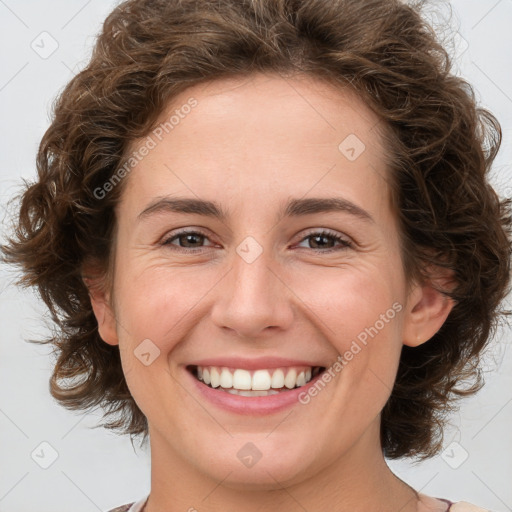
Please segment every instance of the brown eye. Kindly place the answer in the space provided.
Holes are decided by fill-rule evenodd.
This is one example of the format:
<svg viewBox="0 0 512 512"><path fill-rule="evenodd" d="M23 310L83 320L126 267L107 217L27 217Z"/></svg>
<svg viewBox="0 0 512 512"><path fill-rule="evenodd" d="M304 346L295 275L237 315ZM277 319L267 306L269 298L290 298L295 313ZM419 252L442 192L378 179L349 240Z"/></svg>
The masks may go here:
<svg viewBox="0 0 512 512"><path fill-rule="evenodd" d="M329 252L335 250L342 250L353 246L349 241L342 237L334 233L326 231L317 232L311 233L302 239L301 242L310 239L309 248L323 252ZM337 249L333 246L336 242L341 246Z"/></svg>
<svg viewBox="0 0 512 512"><path fill-rule="evenodd" d="M203 245L204 241L208 239L206 235L200 232L196 231L181 231L166 239L160 244L163 246L172 246L179 250L180 249L191 250L196 249L200 249L205 246ZM174 241L178 241L178 244L173 243Z"/></svg>

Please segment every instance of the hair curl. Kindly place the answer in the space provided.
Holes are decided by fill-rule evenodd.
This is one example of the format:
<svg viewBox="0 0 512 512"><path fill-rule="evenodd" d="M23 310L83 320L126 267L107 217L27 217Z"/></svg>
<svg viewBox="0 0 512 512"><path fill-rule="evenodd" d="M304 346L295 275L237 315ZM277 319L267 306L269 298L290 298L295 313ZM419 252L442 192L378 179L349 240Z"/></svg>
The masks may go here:
<svg viewBox="0 0 512 512"><path fill-rule="evenodd" d="M182 90L201 82L259 72L306 73L344 87L349 86L380 116L386 129L392 163L389 173L400 230L407 279L429 278L427 268L446 268L453 272L457 286L447 293L456 303L447 320L431 340L415 348L403 346L396 382L381 417L381 447L388 458L416 455L425 458L435 455L442 445L442 428L456 398L475 393L484 385L478 359L495 331L510 281L511 229L511 201L499 198L486 179L501 142L501 126L491 113L477 106L471 85L450 73L451 59L422 15L422 1L410 6L398 0L130 0L117 6L107 18L87 66L70 81L54 105L54 119L41 141L37 156L38 180L25 186L13 235L3 247L4 261L19 265L24 273L18 284L37 287L58 328L44 343L52 343L57 356L50 387L52 395L65 407L85 410L101 405L108 420L103 426L133 435L147 434L147 421L131 396L123 374L118 348L102 342L83 277L84 265L94 260L107 276L113 259L116 220L114 210L126 180L100 200L93 194L120 169L131 141L148 134L165 105Z"/></svg>

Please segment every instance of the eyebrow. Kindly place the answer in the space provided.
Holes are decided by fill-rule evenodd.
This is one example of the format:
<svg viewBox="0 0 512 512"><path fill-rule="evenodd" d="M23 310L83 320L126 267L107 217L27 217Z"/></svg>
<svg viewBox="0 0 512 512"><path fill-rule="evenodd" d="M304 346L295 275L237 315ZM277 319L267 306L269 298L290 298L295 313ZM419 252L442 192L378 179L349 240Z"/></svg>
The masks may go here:
<svg viewBox="0 0 512 512"><path fill-rule="evenodd" d="M332 198L320 198L290 199L278 213L278 221L284 217L299 217L318 213L341 212L347 213L365 221L374 222L372 216L365 210L345 198L334 197ZM224 222L229 217L229 213L221 207L217 202L192 198L159 197L142 211L138 216L138 221L158 213L169 212L200 215L218 219Z"/></svg>

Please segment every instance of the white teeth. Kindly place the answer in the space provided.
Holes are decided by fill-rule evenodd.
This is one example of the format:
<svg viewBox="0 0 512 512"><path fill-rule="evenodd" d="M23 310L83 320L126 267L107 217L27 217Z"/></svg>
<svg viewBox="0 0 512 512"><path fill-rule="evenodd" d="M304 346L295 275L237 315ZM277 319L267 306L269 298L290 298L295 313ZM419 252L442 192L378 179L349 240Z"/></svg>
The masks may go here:
<svg viewBox="0 0 512 512"><path fill-rule="evenodd" d="M271 378L270 373L266 370L256 370L252 378L252 390L269 390L271 387Z"/></svg>
<svg viewBox="0 0 512 512"><path fill-rule="evenodd" d="M296 382L297 378L297 374L296 370L292 368L288 372L285 378L285 380L284 384L287 388L291 389L295 387Z"/></svg>
<svg viewBox="0 0 512 512"><path fill-rule="evenodd" d="M237 393L241 396L245 396L247 397L250 396L260 396L260 391L253 391L241 390Z"/></svg>
<svg viewBox="0 0 512 512"><path fill-rule="evenodd" d="M215 367L211 367L210 371L211 387L215 388L219 386L220 382L220 374L217 368Z"/></svg>
<svg viewBox="0 0 512 512"><path fill-rule="evenodd" d="M232 389L230 390L226 390L230 393L248 397L259 396L265 396L279 394L279 392L274 390L255 390L257 391L249 390L250 391L244 390L240 390Z"/></svg>
<svg viewBox="0 0 512 512"><path fill-rule="evenodd" d="M280 369L278 369L274 371L271 382L271 387L275 389L280 389L280 388L284 387L284 382L285 380L284 376L284 372Z"/></svg>
<svg viewBox="0 0 512 512"><path fill-rule="evenodd" d="M250 390L252 385L251 376L250 372L246 370L240 369L236 369L233 374L233 387L239 390Z"/></svg>
<svg viewBox="0 0 512 512"><path fill-rule="evenodd" d="M223 388L230 388L234 387L233 384L233 376L229 370L225 368L223 368L220 375L220 386Z"/></svg>
<svg viewBox="0 0 512 512"><path fill-rule="evenodd" d="M262 369L256 370L252 372L244 369L232 369L225 367L203 367L197 366L197 378L213 388L220 388L233 394L238 394L244 396L264 396L278 393L277 389L281 390L290 389L303 386L320 372L320 367L290 367L271 369L272 370Z"/></svg>

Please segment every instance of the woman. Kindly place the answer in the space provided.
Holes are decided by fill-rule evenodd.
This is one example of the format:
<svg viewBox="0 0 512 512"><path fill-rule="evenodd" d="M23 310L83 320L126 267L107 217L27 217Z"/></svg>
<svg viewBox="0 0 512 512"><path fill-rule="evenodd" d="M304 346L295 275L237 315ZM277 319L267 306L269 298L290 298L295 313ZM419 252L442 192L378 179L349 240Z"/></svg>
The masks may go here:
<svg viewBox="0 0 512 512"><path fill-rule="evenodd" d="M484 510L469 504L419 493L393 474L383 457L432 456L441 450L443 418L456 397L475 393L481 384L476 363L492 335L510 279L510 202L500 202L486 177L500 144L500 126L491 113L476 107L469 85L449 73L449 59L418 12L398 1L184 0L130 0L119 5L107 19L88 66L71 81L56 103L54 120L43 138L38 155L39 178L22 196L18 229L4 250L5 259L24 268L23 284L37 285L61 331L50 340L60 353L51 381L53 396L70 409L104 405L109 427L134 435L149 436L151 451L151 493L115 511L234 510L377 510L410 512Z"/></svg>

